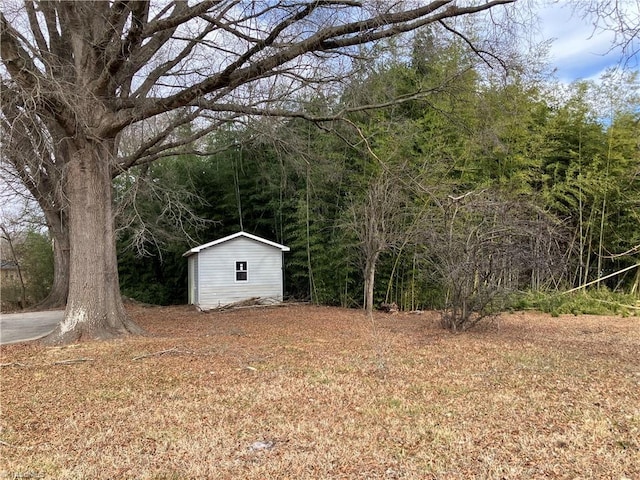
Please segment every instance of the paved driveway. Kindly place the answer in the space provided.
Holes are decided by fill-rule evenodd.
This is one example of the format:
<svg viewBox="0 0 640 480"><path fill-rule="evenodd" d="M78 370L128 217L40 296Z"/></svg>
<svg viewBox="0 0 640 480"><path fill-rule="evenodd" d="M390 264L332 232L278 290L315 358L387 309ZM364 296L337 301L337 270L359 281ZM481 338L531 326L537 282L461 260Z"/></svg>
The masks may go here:
<svg viewBox="0 0 640 480"><path fill-rule="evenodd" d="M64 310L52 310L54 311L35 312L8 314L0 314L0 344L5 344L21 342L33 340L40 338L51 332L64 316Z"/></svg>

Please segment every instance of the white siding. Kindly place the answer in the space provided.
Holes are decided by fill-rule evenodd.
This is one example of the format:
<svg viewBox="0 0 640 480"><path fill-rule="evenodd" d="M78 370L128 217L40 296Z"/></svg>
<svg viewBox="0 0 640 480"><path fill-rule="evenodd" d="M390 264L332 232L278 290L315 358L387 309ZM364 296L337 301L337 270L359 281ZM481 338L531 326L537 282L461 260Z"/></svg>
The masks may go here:
<svg viewBox="0 0 640 480"><path fill-rule="evenodd" d="M196 271L198 276L197 287L197 303L203 308L212 308L254 297L267 298L282 300L283 283L282 276L282 250L244 237L239 237L202 250L194 256L198 256ZM248 269L248 281L240 282L236 280L236 265L238 261L246 261Z"/></svg>
<svg viewBox="0 0 640 480"><path fill-rule="evenodd" d="M188 258L188 304L198 304L198 255L194 255Z"/></svg>

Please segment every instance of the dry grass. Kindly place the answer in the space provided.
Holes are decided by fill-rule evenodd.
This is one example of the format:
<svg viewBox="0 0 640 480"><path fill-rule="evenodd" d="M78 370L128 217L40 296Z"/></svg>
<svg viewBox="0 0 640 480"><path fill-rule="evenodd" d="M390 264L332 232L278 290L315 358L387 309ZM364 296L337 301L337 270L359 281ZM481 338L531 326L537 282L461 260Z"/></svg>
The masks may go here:
<svg viewBox="0 0 640 480"><path fill-rule="evenodd" d="M1 347L0 478L111 479L270 479L274 478L545 479L640 479L640 323L638 318L590 317L552 317L536 314L514 314L481 331L456 336L440 329L435 315L379 314L372 323L358 311L295 305L287 308L251 309L204 315L187 308L131 308L131 313L151 336L54 348L32 344Z"/></svg>

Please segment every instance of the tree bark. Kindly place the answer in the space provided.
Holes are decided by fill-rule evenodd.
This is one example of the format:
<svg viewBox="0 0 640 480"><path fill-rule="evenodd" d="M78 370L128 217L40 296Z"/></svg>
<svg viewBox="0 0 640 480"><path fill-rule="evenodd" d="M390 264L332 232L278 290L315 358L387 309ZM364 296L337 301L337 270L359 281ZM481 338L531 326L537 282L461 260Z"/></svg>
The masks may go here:
<svg viewBox="0 0 640 480"><path fill-rule="evenodd" d="M66 178L65 192L69 201L69 233L72 240L69 259L69 293L65 317L57 327L44 341L49 344L62 344L88 339L105 339L130 334L140 334L144 332L128 316L124 308L119 289L112 204L110 162L113 150L113 141L82 138L70 141L69 149L71 156L65 172Z"/></svg>
<svg viewBox="0 0 640 480"><path fill-rule="evenodd" d="M374 290L375 282L375 273L377 261L379 254L375 253L371 258L367 258L365 269L365 304L364 306L366 313L372 313L373 309Z"/></svg>

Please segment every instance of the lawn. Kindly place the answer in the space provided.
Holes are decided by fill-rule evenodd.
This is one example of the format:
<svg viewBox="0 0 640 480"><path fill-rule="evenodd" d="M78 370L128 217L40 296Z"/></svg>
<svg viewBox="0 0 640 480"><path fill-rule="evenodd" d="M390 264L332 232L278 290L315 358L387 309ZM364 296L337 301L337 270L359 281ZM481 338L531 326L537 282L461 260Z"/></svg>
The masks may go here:
<svg viewBox="0 0 640 480"><path fill-rule="evenodd" d="M200 313L188 307L150 308L132 306L129 313L149 332L148 336L56 347L27 344L1 347L0 478L101 479L455 479L640 479L640 322L639 318L551 316L534 313L507 314L479 331L453 335L439 327L437 314L375 314L372 321L358 311L324 307L294 306Z"/></svg>

